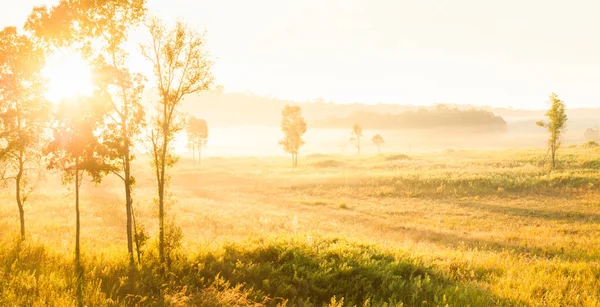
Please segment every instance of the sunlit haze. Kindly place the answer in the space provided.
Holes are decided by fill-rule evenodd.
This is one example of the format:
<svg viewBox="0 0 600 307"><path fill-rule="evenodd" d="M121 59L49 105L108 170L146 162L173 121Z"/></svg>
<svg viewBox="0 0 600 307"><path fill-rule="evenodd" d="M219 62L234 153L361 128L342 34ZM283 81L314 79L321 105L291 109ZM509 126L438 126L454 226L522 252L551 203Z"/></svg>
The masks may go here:
<svg viewBox="0 0 600 307"><path fill-rule="evenodd" d="M0 306L331 306L600 306L600 0L10 0L0 0L0 276Z"/></svg>
<svg viewBox="0 0 600 307"><path fill-rule="evenodd" d="M54 103L59 103L62 99L74 97L80 95L90 95L93 89L91 72L87 63L79 56L76 53L63 50L60 50L49 57L45 67L42 72L43 76L48 79L48 87L46 95L47 99Z"/></svg>
<svg viewBox="0 0 600 307"><path fill-rule="evenodd" d="M490 1L468 0L446 1L431 0L417 1L366 0L294 1L261 0L257 1L231 0L223 1L149 0L150 12L165 18L181 16L199 29L207 29L209 49L217 61L214 71L217 83L223 85L227 91L247 91L280 98L304 101L321 97L339 103L361 102L366 103L380 102L425 105L442 102L448 103L536 108L544 108L547 95L552 91L560 93L570 106L597 106L600 102L600 92L596 90L600 81L600 20L600 2L591 0L569 1ZM4 24L20 24L27 15L32 5L55 2L39 0L9 2L14 9L0 11L0 22Z"/></svg>

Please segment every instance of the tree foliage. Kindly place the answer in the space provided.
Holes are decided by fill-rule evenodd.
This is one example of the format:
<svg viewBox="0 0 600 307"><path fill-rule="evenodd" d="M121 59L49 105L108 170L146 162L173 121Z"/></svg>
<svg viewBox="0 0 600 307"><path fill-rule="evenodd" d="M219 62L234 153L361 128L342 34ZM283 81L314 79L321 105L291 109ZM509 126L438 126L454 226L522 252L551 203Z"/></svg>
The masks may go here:
<svg viewBox="0 0 600 307"><path fill-rule="evenodd" d="M355 123L353 126L351 133L351 141L356 141L356 145L359 155L360 153L361 148L360 145L360 139L363 135L363 131L361 126L360 125Z"/></svg>
<svg viewBox="0 0 600 307"><path fill-rule="evenodd" d="M43 51L34 41L24 34L19 34L15 27L7 27L0 32L0 161L6 164L6 175L15 181L15 196L20 218L20 229L21 239L25 240L25 227L24 204L35 186L35 181L42 173L42 147L45 140L43 136L49 117L49 103L44 97L44 83L41 72L45 62Z"/></svg>
<svg viewBox="0 0 600 307"><path fill-rule="evenodd" d="M384 141L383 137L379 134L375 134L372 139L373 143L377 145L379 154L381 152L380 147L385 141Z"/></svg>
<svg viewBox="0 0 600 307"><path fill-rule="evenodd" d="M134 261L133 252L134 233L133 216L133 187L135 183L131 163L134 159L133 149L136 139L140 134L144 124L144 109L142 103L142 95L146 79L142 74L130 72L126 64L129 54L122 46L125 41L130 30L140 24L146 13L145 0L80 0L76 6L76 17L81 25L80 30L83 36L96 42L95 48L89 47L91 55L94 59L94 66L102 73L96 83L106 101L111 107L108 116L107 128L103 130L102 138L110 153L114 174L122 180L124 184L125 195L127 246L131 265Z"/></svg>
<svg viewBox="0 0 600 307"><path fill-rule="evenodd" d="M145 0L61 0L58 4L50 8L43 6L35 7L26 25L49 49L67 46L74 47L89 60L96 72L95 84L96 88L95 96L111 107L108 111L107 127L102 130L102 137L112 161L112 170L124 183L127 222L126 226L128 249L131 264L133 264L133 228L132 221L133 207L132 190L135 180L131 173L132 149L135 137L139 135L143 124L144 112L141 102L145 79L141 74L132 74L126 66L128 54L121 45L126 41L130 29L138 25L146 15Z"/></svg>
<svg viewBox="0 0 600 307"><path fill-rule="evenodd" d="M77 294L79 305L81 305L83 271L81 266L80 253L80 188L85 174L89 175L94 182L99 183L104 175L112 170L105 162L107 151L98 138L99 130L103 125L106 109L106 105L103 100L90 97L78 97L71 100L61 102L55 115L55 119L52 124L52 131L53 137L47 148L50 157L48 168L62 171L64 184L73 184L75 192L76 233L75 242L75 265L78 278L78 285Z"/></svg>
<svg viewBox="0 0 600 307"><path fill-rule="evenodd" d="M149 133L150 153L157 182L159 226L159 258L163 264L167 264L169 255L165 255L165 207L167 182L168 180L167 169L176 163L177 157L173 152L173 142L177 134L185 128L183 117L179 110L181 102L184 96L208 89L213 80L210 69L212 64L204 50L204 40L202 35L191 30L183 22L178 21L173 28L169 28L159 19L153 17L147 25L151 40L150 44L142 46L142 53L152 65L156 79L158 92L160 96L155 106L155 111L150 122L151 127Z"/></svg>
<svg viewBox="0 0 600 307"><path fill-rule="evenodd" d="M193 158L195 163L196 152L198 155L198 163L201 164L201 150L203 146L207 143L209 135L209 131L208 126L206 120L190 116L187 121L186 132L189 147L191 147L193 152Z"/></svg>
<svg viewBox="0 0 600 307"><path fill-rule="evenodd" d="M538 126L546 128L549 134L548 144L551 155L552 167L556 167L556 152L561 145L562 135L566 129L567 115L566 115L564 102L560 100L556 94L552 93L549 98L550 108L546 111L545 115L548 119L548 121L540 121L536 123Z"/></svg>
<svg viewBox="0 0 600 307"><path fill-rule="evenodd" d="M281 129L284 134L284 138L278 142L288 154L289 152L292 156L293 164L292 162L293 167L296 167L298 163L298 158L297 160L299 150L304 143L302 137L307 130L307 126L302 114L302 109L298 106L286 105L282 111Z"/></svg>

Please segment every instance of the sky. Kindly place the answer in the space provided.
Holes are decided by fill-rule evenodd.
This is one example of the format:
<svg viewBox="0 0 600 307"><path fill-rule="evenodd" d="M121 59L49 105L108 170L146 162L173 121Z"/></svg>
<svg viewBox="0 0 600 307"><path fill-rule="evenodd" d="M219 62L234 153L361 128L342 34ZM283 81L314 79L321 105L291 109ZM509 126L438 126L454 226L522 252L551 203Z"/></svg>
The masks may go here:
<svg viewBox="0 0 600 307"><path fill-rule="evenodd" d="M469 0L232 0L148 0L149 12L167 19L181 17L198 30L207 30L208 50L216 60L214 71L217 83L224 86L226 91L245 91L287 99L303 101L319 98L340 103L392 103L422 105L450 103L533 109L546 107L547 96L555 91L569 107L600 107L600 0L515 0L493 1ZM3 8L0 12L0 26L23 23L33 5L56 2L49 0L0 0Z"/></svg>

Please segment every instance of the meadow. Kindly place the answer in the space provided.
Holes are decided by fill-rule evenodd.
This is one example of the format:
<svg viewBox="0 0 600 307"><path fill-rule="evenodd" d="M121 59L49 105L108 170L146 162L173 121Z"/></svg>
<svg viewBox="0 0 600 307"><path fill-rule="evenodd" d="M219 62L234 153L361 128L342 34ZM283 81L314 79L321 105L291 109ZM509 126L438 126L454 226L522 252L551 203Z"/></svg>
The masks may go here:
<svg viewBox="0 0 600 307"><path fill-rule="evenodd" d="M300 166L292 170L290 157L212 157L204 159L200 168L189 159L182 159L171 172L168 217L181 227L182 241L172 240L177 254L168 273L162 274L157 270L156 241L155 185L148 162L141 158L136 163L135 211L137 220L151 236L143 249L142 260L134 273L129 273L126 253L125 214L122 186L117 179L107 176L99 186L85 181L81 194L84 283L84 303L88 306L528 306L600 306L600 148L570 147L559 150L557 169L548 169L545 149L449 150L421 153L395 153L352 155L314 154L300 157ZM74 214L72 190L62 187L59 174L48 174L26 205L27 242L17 243L18 213L10 188L2 191L0 213L0 306L71 306L76 304L73 264Z"/></svg>

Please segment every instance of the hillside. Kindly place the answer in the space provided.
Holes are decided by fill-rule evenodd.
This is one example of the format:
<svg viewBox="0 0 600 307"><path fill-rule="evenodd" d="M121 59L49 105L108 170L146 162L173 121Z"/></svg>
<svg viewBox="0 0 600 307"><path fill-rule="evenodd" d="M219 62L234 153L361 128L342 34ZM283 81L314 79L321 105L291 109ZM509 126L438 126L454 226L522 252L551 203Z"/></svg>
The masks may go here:
<svg viewBox="0 0 600 307"><path fill-rule="evenodd" d="M372 104L355 103L351 104L338 104L329 101L319 100L304 102L299 102L255 95L251 93L232 93L216 90L185 98L183 111L189 114L206 119L211 127L242 126L250 126L254 125L278 127L280 123L282 107L288 104L294 104L301 105L303 114L308 123L315 122L319 127L327 126L322 121L331 118L338 118L353 117L352 121L360 119L359 114L399 114L411 111L416 113L420 110L434 110L436 106L426 107L411 105L410 102L395 104L388 103ZM490 112L506 121L508 130L519 129L526 129L536 131L535 122L543 118L545 110L523 110L519 109L486 107L484 103L476 106L447 103L446 106L463 110L477 109ZM570 129L584 130L600 123L600 108L570 108L566 101ZM365 129L376 129L366 124L362 124ZM153 97L151 93L147 93L147 97Z"/></svg>

